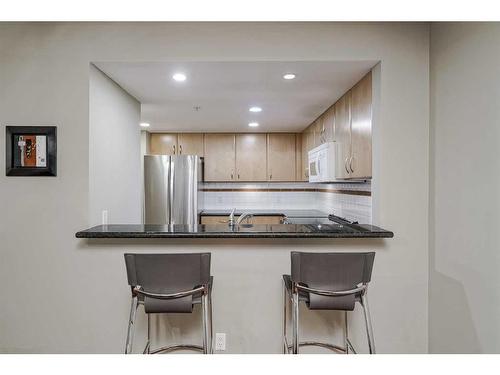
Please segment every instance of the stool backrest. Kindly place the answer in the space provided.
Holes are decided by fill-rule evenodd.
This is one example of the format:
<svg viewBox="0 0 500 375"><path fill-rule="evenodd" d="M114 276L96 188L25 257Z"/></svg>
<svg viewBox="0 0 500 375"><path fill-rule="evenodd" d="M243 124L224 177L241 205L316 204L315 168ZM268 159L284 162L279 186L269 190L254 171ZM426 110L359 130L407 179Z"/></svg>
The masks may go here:
<svg viewBox="0 0 500 375"><path fill-rule="evenodd" d="M210 253L160 254L136 254L126 253L125 258L127 271L128 283L131 287L139 285L146 291L160 293L173 293L194 288L203 284L208 284L210 279Z"/></svg>
<svg viewBox="0 0 500 375"><path fill-rule="evenodd" d="M371 276L375 254L374 252L360 253L319 253L291 252L291 276L293 281L307 284L309 287L334 291L348 290L354 288L361 283L367 283L371 280Z"/></svg>

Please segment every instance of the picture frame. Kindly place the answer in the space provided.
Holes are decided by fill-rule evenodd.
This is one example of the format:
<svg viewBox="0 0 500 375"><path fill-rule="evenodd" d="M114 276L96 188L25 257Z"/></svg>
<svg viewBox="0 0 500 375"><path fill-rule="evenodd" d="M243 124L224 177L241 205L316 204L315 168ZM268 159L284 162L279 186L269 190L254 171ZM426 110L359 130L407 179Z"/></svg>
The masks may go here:
<svg viewBox="0 0 500 375"><path fill-rule="evenodd" d="M6 176L57 176L57 126L6 126Z"/></svg>

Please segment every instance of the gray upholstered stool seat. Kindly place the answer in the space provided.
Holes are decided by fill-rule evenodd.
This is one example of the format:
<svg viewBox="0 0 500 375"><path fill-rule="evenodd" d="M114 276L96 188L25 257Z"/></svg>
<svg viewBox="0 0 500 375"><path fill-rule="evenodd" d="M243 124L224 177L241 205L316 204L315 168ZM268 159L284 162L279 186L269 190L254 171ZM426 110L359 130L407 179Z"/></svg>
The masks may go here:
<svg viewBox="0 0 500 375"><path fill-rule="evenodd" d="M291 275L283 275L284 304L283 335L283 353L289 353L291 348L293 353L297 354L300 346L316 345L336 351L348 353L350 348L354 353L355 351L348 337L348 329L347 312L354 310L356 302L362 306L364 314L370 353L375 353L375 348L367 298L367 288L370 281L375 253L317 253L291 252ZM299 302L304 302L310 310L336 310L345 312L344 347L312 341L306 342L299 342ZM292 305L292 319L293 337L292 346L287 343L287 303Z"/></svg>
<svg viewBox="0 0 500 375"><path fill-rule="evenodd" d="M311 294L305 291L299 290L298 295L298 300L305 303L309 309L314 310L337 310L354 311L354 305L350 306L346 306L336 302L340 299L338 297L336 301L328 297L324 296L317 296L317 301L321 301L322 303L311 304ZM292 296L292 281L290 275L283 275L284 284L287 291ZM352 295L354 296L353 301L356 302L361 302L361 291ZM301 286L309 286L303 284Z"/></svg>
<svg viewBox="0 0 500 375"><path fill-rule="evenodd" d="M211 297L213 278L210 274L210 253L197 253L193 254L125 254L128 281L132 292L132 301L125 353L130 353L132 348L136 309L141 303L148 318L148 338L144 353L154 353L171 351L179 349L191 349L211 353L212 349L212 310ZM203 335L203 345L176 345L161 348L151 351L150 346L151 339L150 334L151 327L150 314L155 313L192 313L194 305L201 304L202 309Z"/></svg>

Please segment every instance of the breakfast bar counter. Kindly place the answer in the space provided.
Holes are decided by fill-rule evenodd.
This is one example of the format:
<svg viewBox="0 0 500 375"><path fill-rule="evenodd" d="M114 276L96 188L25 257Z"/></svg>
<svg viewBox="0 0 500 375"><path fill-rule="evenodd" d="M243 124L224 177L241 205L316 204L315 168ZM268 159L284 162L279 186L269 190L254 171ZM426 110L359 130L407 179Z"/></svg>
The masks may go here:
<svg viewBox="0 0 500 375"><path fill-rule="evenodd" d="M99 225L76 233L76 238L390 238L394 237L394 233L375 226L364 224L333 224L280 224L258 225L241 224L232 227L227 225L167 225L117 224Z"/></svg>

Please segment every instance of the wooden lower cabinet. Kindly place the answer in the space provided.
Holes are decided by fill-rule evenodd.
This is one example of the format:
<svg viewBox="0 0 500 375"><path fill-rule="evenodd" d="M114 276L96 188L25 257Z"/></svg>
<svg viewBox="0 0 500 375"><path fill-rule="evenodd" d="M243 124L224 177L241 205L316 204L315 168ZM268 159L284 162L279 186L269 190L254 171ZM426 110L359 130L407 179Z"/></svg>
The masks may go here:
<svg viewBox="0 0 500 375"><path fill-rule="evenodd" d="M277 216L255 216L250 219L250 223L251 223L255 225L265 225L278 224L282 224L283 218L283 216L275 215Z"/></svg>
<svg viewBox="0 0 500 375"><path fill-rule="evenodd" d="M227 226L228 221L228 217L226 216L201 216L201 224L212 225L217 225L226 224Z"/></svg>
<svg viewBox="0 0 500 375"><path fill-rule="evenodd" d="M248 223L252 224L257 225L264 225L281 224L284 216L278 215L268 215L266 216L253 216L248 219ZM201 216L201 224L212 225L228 225L228 216ZM246 219L242 222L245 224L247 223ZM235 216L235 220L237 220L239 216Z"/></svg>

